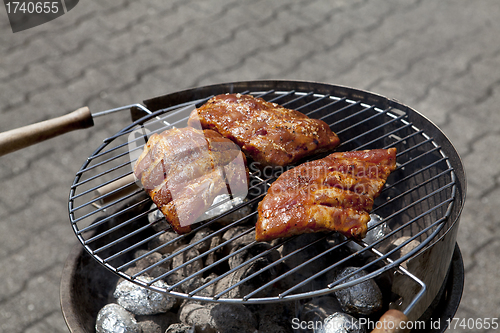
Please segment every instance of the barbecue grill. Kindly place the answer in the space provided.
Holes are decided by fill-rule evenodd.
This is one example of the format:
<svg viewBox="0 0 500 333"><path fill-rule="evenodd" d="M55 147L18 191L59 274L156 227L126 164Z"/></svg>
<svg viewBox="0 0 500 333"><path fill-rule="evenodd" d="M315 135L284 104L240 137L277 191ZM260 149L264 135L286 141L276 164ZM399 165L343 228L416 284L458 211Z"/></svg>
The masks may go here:
<svg viewBox="0 0 500 333"><path fill-rule="evenodd" d="M213 85L179 92L147 100L142 104L128 105L108 112L132 111L134 122L108 138L90 155L76 174L69 196L69 218L76 236L90 256L118 276L150 289L182 298L203 301L253 304L305 299L330 293L382 275L390 276L394 291L401 296L397 305L412 321L421 317L441 290L449 268L455 246L459 218L465 197L465 174L458 154L446 136L431 122L413 109L394 100L372 93L335 85L294 81L251 81ZM279 174L251 171L249 194L245 200L218 216L193 227L192 231L135 257L133 253L167 232L169 228L153 228L160 222L147 220L157 209L131 176L134 161L129 142L134 141L134 151L142 151L146 138L132 135L144 124L156 124L155 132L186 125L187 110L204 103L213 96L221 93L246 93L299 111L311 117L324 120L342 141L335 151L344 151L397 147L397 168L390 176L380 196L376 199L372 213L373 223L368 230L374 230L383 225L389 227L389 232L372 242L344 238L335 233L322 234L306 245L297 246L287 254L258 268L251 275L210 297L202 292L228 275L251 265L288 243L292 244L298 236L276 241L236 267L229 270L226 263L240 251L259 245L255 241L235 252L229 254L174 284L161 288L152 284L197 260L202 259L252 232L257 212L256 205ZM209 242L234 226L241 226L243 231L183 264L162 274L148 283L137 278L142 274L147 273L204 242ZM160 249L208 228L209 233L197 241L166 256L160 261L132 274L128 269ZM352 262L363 262L361 269L369 272L365 277L352 280L327 281L324 276L342 266ZM218 277L189 291L184 287L214 269L220 273ZM232 291L252 281L260 281L258 285L241 297L235 297ZM299 255L307 259L291 268L281 269L284 261ZM226 224L220 224L220 220L246 208L249 213ZM319 261L329 259L339 251L345 254L340 259L325 266L315 265ZM317 253L312 250L318 243L326 241L332 246ZM276 288L286 280L296 281L285 288Z"/></svg>

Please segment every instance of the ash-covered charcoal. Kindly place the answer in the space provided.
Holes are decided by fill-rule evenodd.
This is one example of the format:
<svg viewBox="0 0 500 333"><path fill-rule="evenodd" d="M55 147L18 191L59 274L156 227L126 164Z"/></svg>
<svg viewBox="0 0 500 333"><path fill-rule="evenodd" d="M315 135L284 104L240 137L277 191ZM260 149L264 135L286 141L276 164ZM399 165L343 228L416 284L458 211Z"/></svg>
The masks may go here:
<svg viewBox="0 0 500 333"><path fill-rule="evenodd" d="M211 234L211 232L209 228L204 228L199 230L194 234L194 235L189 244L194 244L198 242ZM200 252L198 253L203 253L207 251L210 247L211 239L214 237L220 237L219 235L215 235L215 236L210 237L194 246L194 248L198 250Z"/></svg>
<svg viewBox="0 0 500 333"><path fill-rule="evenodd" d="M153 265L164 258L164 256L157 252L154 252L140 259L133 264L128 267L123 271L126 275L133 276L138 274L155 278L167 272L170 268L171 260L165 262L160 265L143 272L144 269ZM136 259L149 252L149 251L141 249L142 250L137 250L134 254L134 258ZM120 277L117 282L116 285L120 284L121 282L126 280L124 278ZM114 302L113 293L115 291L111 291L110 296L111 297L110 302Z"/></svg>
<svg viewBox="0 0 500 333"><path fill-rule="evenodd" d="M324 234L319 233L317 234L305 234L301 235L296 238L284 243L278 250L282 258L291 255L282 261L287 270L293 269L327 250L329 247ZM327 255L323 255L301 267L291 274L287 276L278 283L285 289L290 288L302 282L311 276L329 266L333 263L338 261L341 258L336 258L334 252ZM319 288L323 288L324 282L316 279L297 289L297 292L307 292Z"/></svg>
<svg viewBox="0 0 500 333"><path fill-rule="evenodd" d="M289 302L280 302L280 303L253 305L249 306L258 319L259 325L259 332L274 333L292 333L293 331L291 323L291 318L295 315L293 315L295 307Z"/></svg>
<svg viewBox="0 0 500 333"><path fill-rule="evenodd" d="M210 236L210 234L212 233L209 228L203 228L195 233L189 244L196 244L193 248L199 251L200 255L205 252L218 246L222 241L221 235L219 234ZM217 256L222 252L222 249L218 249L218 250L211 252L205 256L201 259L205 261L205 266L211 265L213 263L217 260ZM203 239L208 236L209 236L206 240L200 241Z"/></svg>
<svg viewBox="0 0 500 333"><path fill-rule="evenodd" d="M163 313L155 315L136 316L136 319L142 330L142 333L164 333L171 324L177 321L176 315L171 312L166 312L168 313Z"/></svg>
<svg viewBox="0 0 500 333"><path fill-rule="evenodd" d="M97 316L96 324L95 328L97 333L141 333L141 327L137 322L133 314L128 311L121 306L117 304L111 303L103 307L99 312Z"/></svg>
<svg viewBox="0 0 500 333"><path fill-rule="evenodd" d="M158 252L154 252L142 258L135 262L135 266L141 270L154 264L158 262L162 259L162 254ZM148 253L149 251L140 249L142 250L137 250L134 254L134 258L136 259ZM169 261L168 263L163 264L167 267L164 267L168 269L170 265Z"/></svg>
<svg viewBox="0 0 500 333"><path fill-rule="evenodd" d="M269 249L271 245L264 243L258 243L248 249L244 250L231 258L229 265L231 269L235 268L244 262L252 260L250 263L245 265L218 281L216 289L216 293L222 292L226 289L237 283L279 259L279 254L276 250L272 250L265 255L254 260L252 259L257 254ZM222 297L239 298L253 291L274 278L278 275L274 266L261 272L256 276L246 281L242 284L234 288L227 293ZM265 289L253 297L264 297L271 290ZM233 253L237 251L238 247L232 249Z"/></svg>
<svg viewBox="0 0 500 333"><path fill-rule="evenodd" d="M216 250L211 252L206 256L205 261L205 266L208 266L213 264L218 259L220 254L224 251L220 248ZM222 237L218 236L216 237L211 238L210 245L210 249L214 249L222 243ZM221 268L218 264L214 269L219 269Z"/></svg>
<svg viewBox="0 0 500 333"><path fill-rule="evenodd" d="M314 323L315 327L322 324L327 317L337 312L341 312L341 307L339 302L335 296L326 295L328 296L325 296L316 297L310 301L302 305L299 316L301 321L309 323ZM319 321L320 324L316 325Z"/></svg>
<svg viewBox="0 0 500 333"><path fill-rule="evenodd" d="M360 324L357 319L347 314L340 312L336 312L325 319L321 328L314 332L321 333L364 333L367 331Z"/></svg>
<svg viewBox="0 0 500 333"><path fill-rule="evenodd" d="M158 252L154 252L150 254L145 255L150 251L144 250L139 250L135 252L134 257L135 259L142 257L142 258L138 260L135 264L136 269L136 273L141 271L154 265L164 259L165 255L163 255ZM149 276L155 278L162 275L171 269L171 260L165 260L161 264L147 270L146 273ZM141 256L146 255L145 257Z"/></svg>
<svg viewBox="0 0 500 333"><path fill-rule="evenodd" d="M353 286L336 291L335 294L343 310L348 313L353 314L370 315L380 310L383 304L382 293L380 289L373 279L370 279ZM340 272L335 280L338 280L356 271L359 268L353 267L347 267ZM361 271L342 281L343 283L357 279L366 276L366 271Z"/></svg>
<svg viewBox="0 0 500 333"><path fill-rule="evenodd" d="M182 285L184 292L189 293L195 290L216 278L217 278L217 275L212 273L205 278L198 277L193 279L189 280ZM214 283L208 286L207 286L199 291L195 294L196 296L207 297L211 297L215 295L215 291L216 283Z"/></svg>
<svg viewBox="0 0 500 333"><path fill-rule="evenodd" d="M172 273L171 273L165 277L165 281L170 285L176 284L185 278L194 274L195 276L203 267L203 263L201 258L195 260L184 266L183 265L187 262L194 258L199 257L200 254L198 250L194 248L189 248L191 249L185 250L173 257L172 262ZM181 245L175 252L183 250L188 245ZM184 283L180 287L181 290L184 291ZM198 279L198 277L193 277L194 279ZM178 267L182 267L178 269Z"/></svg>
<svg viewBox="0 0 500 333"><path fill-rule="evenodd" d="M337 245L341 243L345 240L345 236L344 236L339 233L332 233L327 237L326 242L328 243L328 247L332 247ZM342 247L341 247L342 249L344 248Z"/></svg>
<svg viewBox="0 0 500 333"><path fill-rule="evenodd" d="M251 264L235 271L224 277L217 282L215 293L218 294L233 286L262 268L268 264L267 260L260 258L255 261ZM263 284L263 279L260 275L230 290L222 295L224 297L235 298L239 298L248 294ZM262 291L254 297L265 297L265 291ZM269 274L263 274L269 278Z"/></svg>
<svg viewBox="0 0 500 333"><path fill-rule="evenodd" d="M162 254L168 254L173 252L182 245L184 245L188 242L183 238L179 238L179 235L173 231L169 230L162 234L157 237L153 238L148 244L148 249L153 250L153 249L158 252Z"/></svg>
<svg viewBox="0 0 500 333"><path fill-rule="evenodd" d="M273 248L271 251L271 245L267 243L257 243L252 246L232 256L228 260L228 264L231 269L235 268L243 263L248 260L268 250L268 253L262 258L266 258L269 262L273 262L279 260L280 256L279 252ZM244 244L240 244L233 247L230 253L231 254L236 252L245 246Z"/></svg>
<svg viewBox="0 0 500 333"><path fill-rule="evenodd" d="M156 204L152 204L150 208L150 210L152 209L156 209L155 210L148 214L148 221L156 232L170 228L170 227L163 214L157 207Z"/></svg>
<svg viewBox="0 0 500 333"><path fill-rule="evenodd" d="M170 325L165 332L166 333L195 333L193 326L191 326L181 323L177 323Z"/></svg>
<svg viewBox="0 0 500 333"><path fill-rule="evenodd" d="M137 315L152 315L160 313L164 313L176 305L177 301L174 297L164 294L156 292L133 283L129 281L121 281L115 290L113 295L117 300L118 304L127 310ZM164 288L169 287L162 281L160 280L153 283L153 286ZM151 282L153 278L146 276L139 276L137 279L144 282Z"/></svg>
<svg viewBox="0 0 500 333"><path fill-rule="evenodd" d="M239 304L212 303L202 304L198 302L188 301L183 304L179 312L179 317L182 322L189 326L195 326L195 332L214 333L257 333L258 324L256 319L252 312L243 305Z"/></svg>
<svg viewBox="0 0 500 333"><path fill-rule="evenodd" d="M229 254L234 247L242 245L246 245L251 243L255 241L255 230L245 233L249 228L245 226L236 226L229 229L223 234L222 239L223 242L234 239L224 247L224 253L225 255ZM243 235L239 237L239 235Z"/></svg>
<svg viewBox="0 0 500 333"><path fill-rule="evenodd" d="M277 248L283 258L293 252L298 250L298 252L285 259L284 264L290 268L293 268L299 265L321 253L328 248L328 244L325 239L320 239L325 237L325 235L321 233L313 233L309 234L303 234L290 241L286 242L281 247ZM322 269L328 265L326 257L324 255L313 263ZM307 246L316 241L318 241L311 246Z"/></svg>
<svg viewBox="0 0 500 333"><path fill-rule="evenodd" d="M183 324L191 327L195 327L195 331L198 332L210 333L215 332L212 322L210 312L213 305L209 303L203 304L199 302L193 301L187 301L182 304L179 310L179 318Z"/></svg>
<svg viewBox="0 0 500 333"><path fill-rule="evenodd" d="M414 239L410 241L400 249L392 255L391 256L392 259L395 260L407 255L418 246L421 245L419 241ZM410 239L411 237L407 236L403 236L391 242L391 244L389 250L391 250L399 246ZM408 265L411 261L411 259L406 261L401 264L404 268L408 268Z"/></svg>
<svg viewBox="0 0 500 333"><path fill-rule="evenodd" d="M249 332L256 333L257 331L258 324L256 319L252 312L246 307L240 304L230 304L218 303L211 309L210 313L213 319L217 332L226 333L236 333Z"/></svg>

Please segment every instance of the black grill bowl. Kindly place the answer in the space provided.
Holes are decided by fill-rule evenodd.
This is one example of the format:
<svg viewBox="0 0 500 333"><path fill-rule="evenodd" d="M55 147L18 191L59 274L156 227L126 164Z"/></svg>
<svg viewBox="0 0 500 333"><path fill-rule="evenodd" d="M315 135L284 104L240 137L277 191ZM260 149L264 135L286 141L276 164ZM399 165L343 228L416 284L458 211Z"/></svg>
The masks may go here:
<svg viewBox="0 0 500 333"><path fill-rule="evenodd" d="M62 274L60 286L60 300L63 317L71 333L91 333L95 332L96 317L100 309L109 302L108 296L118 281L119 277L103 267L88 254L80 245L75 245L68 256ZM442 289L424 314L419 320L425 321L425 327L429 328L431 321L441 321L440 329L432 330L413 330L412 332L424 333L425 332L432 333L445 332L447 319L453 318L459 306L464 285L464 269L460 248L456 245L448 274Z"/></svg>
<svg viewBox="0 0 500 333"><path fill-rule="evenodd" d="M138 229L136 218L127 221L128 210L119 211L120 219L133 228L125 238L113 228L106 229L102 234L89 232L94 226L87 227L100 210L91 210L91 205L96 199L89 197L93 189L122 176L130 162L126 151L114 159L112 154L119 154L115 148L126 149L128 135L136 125L184 105L188 105L196 101L207 100L210 96L224 93L245 92L295 108L314 118L323 118L339 136L342 142L337 151L380 148L397 146L399 167L391 176L387 189L375 202L374 211L387 220L394 233L383 239L376 249L380 254L387 253L389 260L382 257L378 263L385 262L386 266L376 270L373 276L395 268L403 262L411 273L426 284L427 290L415 305L412 301L419 291L419 286L408 287L408 277L394 278L393 286L400 286L397 294L402 296L401 310L411 306L410 320L417 320L425 313L442 290L454 254L459 217L464 204L466 187L465 174L460 157L451 143L441 130L417 111L394 100L372 93L337 85L298 81L250 81L221 84L186 90L144 101L149 114L107 139L87 160L77 174L70 192L69 208L72 227L88 254L110 270L126 279L135 280L123 272L123 268L130 264L130 253L145 242L151 235L146 232L151 227L144 225ZM389 249L392 241L404 236L409 236L421 243L408 254L401 256ZM310 292L272 295L264 300L272 302L308 298L333 291L324 287ZM137 190L132 196L137 204L148 204L143 191ZM219 301L245 301L249 303L263 301L250 296L247 300L215 299ZM130 236L137 237L137 241L129 243L120 241ZM98 285L106 282L108 278L96 281ZM119 201L108 210L115 210ZM192 297L179 293L179 297ZM114 179L113 171L119 172Z"/></svg>

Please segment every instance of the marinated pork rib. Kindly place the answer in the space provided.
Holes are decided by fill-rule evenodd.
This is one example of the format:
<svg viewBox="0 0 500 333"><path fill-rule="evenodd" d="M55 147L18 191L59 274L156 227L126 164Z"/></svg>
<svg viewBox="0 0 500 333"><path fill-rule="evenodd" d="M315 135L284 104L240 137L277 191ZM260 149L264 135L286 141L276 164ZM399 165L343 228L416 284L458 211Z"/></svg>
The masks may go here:
<svg viewBox="0 0 500 333"><path fill-rule="evenodd" d="M174 128L151 136L134 167L134 175L140 180L146 191L164 215L175 231L180 234L191 231L191 226L211 205L215 197L222 194L231 194L236 197L247 192L248 172L246 168L246 161L238 146L214 131L208 130L203 131L188 127L179 129Z"/></svg>
<svg viewBox="0 0 500 333"><path fill-rule="evenodd" d="M312 119L297 111L284 108L278 105L250 95L233 94L217 95L192 113L188 123L192 127L199 128L200 122L203 129L212 129L239 145L244 153L263 166L285 166L294 163L306 156L331 150L339 144L339 139L326 123L320 120Z"/></svg>
<svg viewBox="0 0 500 333"><path fill-rule="evenodd" d="M352 152L334 153L322 159L304 163L284 173L272 184L263 200L259 204L258 210L259 216L256 225L256 241L267 241L277 238L307 233L326 231L336 231L348 237L364 238L367 231L367 224L370 219L369 213L372 209L374 200L380 193L390 173L396 166L396 148Z"/></svg>

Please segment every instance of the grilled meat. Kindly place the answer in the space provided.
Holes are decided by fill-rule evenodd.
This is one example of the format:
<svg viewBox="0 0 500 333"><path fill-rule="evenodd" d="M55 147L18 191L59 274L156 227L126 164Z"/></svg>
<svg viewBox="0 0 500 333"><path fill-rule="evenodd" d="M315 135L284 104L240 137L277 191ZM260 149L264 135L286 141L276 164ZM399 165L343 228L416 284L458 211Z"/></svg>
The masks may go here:
<svg viewBox="0 0 500 333"><path fill-rule="evenodd" d="M265 241L305 233L324 231L337 231L348 237L363 238L367 233L367 224L370 219L369 213L373 206L374 199L378 196L390 173L396 166L396 148L352 152L334 153L322 159L304 163L284 173L272 184L263 200L259 204L258 211L259 215L256 227L256 241Z"/></svg>
<svg viewBox="0 0 500 333"><path fill-rule="evenodd" d="M320 120L312 119L297 111L285 108L278 105L250 95L234 94L217 95L199 108L193 111L188 122L190 126L199 128L200 122L203 129L212 129L239 145L244 153L263 166L284 166L295 163L302 158L316 153L329 151L339 145L339 139L326 123Z"/></svg>
<svg viewBox="0 0 500 333"><path fill-rule="evenodd" d="M247 193L248 171L246 167L246 161L238 146L214 131L208 130L203 131L188 127L179 129L175 128L151 136L134 167L134 174L141 182L147 192L154 202L162 212L175 231L181 234L191 231L191 226L211 205L216 196L229 193L236 197Z"/></svg>

